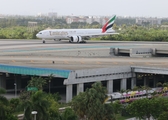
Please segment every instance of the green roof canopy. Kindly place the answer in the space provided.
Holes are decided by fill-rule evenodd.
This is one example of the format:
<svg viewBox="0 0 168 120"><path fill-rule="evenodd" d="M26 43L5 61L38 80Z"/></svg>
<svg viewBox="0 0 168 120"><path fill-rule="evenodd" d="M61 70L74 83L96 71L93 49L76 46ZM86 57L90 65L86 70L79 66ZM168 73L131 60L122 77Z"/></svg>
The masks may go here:
<svg viewBox="0 0 168 120"><path fill-rule="evenodd" d="M69 74L71 71L69 70L53 69L47 68L40 68L30 67L20 66L16 66L10 65L0 64L0 72L7 73L17 74L30 75L44 76L48 76L52 74L54 77L68 78Z"/></svg>

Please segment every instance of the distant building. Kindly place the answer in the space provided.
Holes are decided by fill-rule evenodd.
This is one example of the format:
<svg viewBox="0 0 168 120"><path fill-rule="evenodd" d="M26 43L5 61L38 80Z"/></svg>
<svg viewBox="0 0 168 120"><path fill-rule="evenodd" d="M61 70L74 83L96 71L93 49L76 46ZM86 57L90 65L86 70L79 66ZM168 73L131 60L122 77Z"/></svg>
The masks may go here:
<svg viewBox="0 0 168 120"><path fill-rule="evenodd" d="M4 18L4 15L0 14L0 18Z"/></svg>
<svg viewBox="0 0 168 120"><path fill-rule="evenodd" d="M100 25L102 22L101 18L95 18L94 17L93 22L98 22Z"/></svg>
<svg viewBox="0 0 168 120"><path fill-rule="evenodd" d="M168 25L161 25L161 28L164 29L168 29Z"/></svg>
<svg viewBox="0 0 168 120"><path fill-rule="evenodd" d="M66 20L67 24L71 24L73 21L74 20L70 17L67 17Z"/></svg>
<svg viewBox="0 0 168 120"><path fill-rule="evenodd" d="M36 30L37 28L37 22L28 21L28 29L27 27L28 31L32 32Z"/></svg>
<svg viewBox="0 0 168 120"><path fill-rule="evenodd" d="M92 24L93 22L97 22L101 25L103 25L108 21L109 17L104 17L90 16L79 16L81 17L75 16L68 16L66 19L67 24L71 24L73 22L85 22L89 24Z"/></svg>
<svg viewBox="0 0 168 120"><path fill-rule="evenodd" d="M55 12L49 12L48 15L49 18L57 18L57 13Z"/></svg>
<svg viewBox="0 0 168 120"><path fill-rule="evenodd" d="M80 18L76 16L70 16L72 17L67 17L66 20L67 24L71 24L73 22L86 22L86 18L82 18L84 17Z"/></svg>
<svg viewBox="0 0 168 120"><path fill-rule="evenodd" d="M105 24L110 18L105 17L105 18L102 19L102 25L106 25Z"/></svg>
<svg viewBox="0 0 168 120"><path fill-rule="evenodd" d="M92 18L87 18L86 21L86 23L91 24L93 22L93 18L91 17Z"/></svg>
<svg viewBox="0 0 168 120"><path fill-rule="evenodd" d="M151 26L156 25L160 25L161 23L161 19L153 18L136 18L136 24L141 25L153 25Z"/></svg>

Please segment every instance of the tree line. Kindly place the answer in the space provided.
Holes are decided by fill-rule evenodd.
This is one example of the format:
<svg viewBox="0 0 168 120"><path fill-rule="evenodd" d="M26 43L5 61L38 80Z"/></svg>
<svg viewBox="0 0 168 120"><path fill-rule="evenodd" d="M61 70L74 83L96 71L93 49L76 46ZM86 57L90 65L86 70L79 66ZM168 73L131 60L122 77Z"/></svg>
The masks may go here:
<svg viewBox="0 0 168 120"><path fill-rule="evenodd" d="M70 24L66 23L65 19L62 18L58 19L44 18L40 19L34 18L20 18L16 19L12 18L1 18L0 21L0 39L37 39L36 34L40 31L44 29L51 28L59 29L66 28L99 28L103 27L98 22L94 22L91 24L89 24L85 22L74 22ZM163 28L160 26L156 26L144 25L140 26L135 24L135 19L121 19L117 18L113 27L114 30L120 34L118 35L111 35L95 38L92 39L108 40L127 41L168 41L168 36L167 31L168 33L168 28ZM28 26L28 21L32 21L37 22L37 25L33 26ZM163 22L161 23L166 24L168 20L162 20Z"/></svg>
<svg viewBox="0 0 168 120"><path fill-rule="evenodd" d="M133 25L132 26L122 25L121 27L114 25L114 29L120 34L118 35L114 35L101 37L100 39L103 40L110 40L127 41L168 41L168 29L165 29L161 27L149 27L148 25L148 27Z"/></svg>

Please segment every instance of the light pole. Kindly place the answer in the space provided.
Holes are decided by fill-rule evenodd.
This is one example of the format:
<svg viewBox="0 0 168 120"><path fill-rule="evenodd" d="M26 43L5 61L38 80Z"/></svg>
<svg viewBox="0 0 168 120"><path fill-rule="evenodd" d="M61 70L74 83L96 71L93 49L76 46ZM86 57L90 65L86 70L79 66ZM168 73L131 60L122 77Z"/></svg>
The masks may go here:
<svg viewBox="0 0 168 120"><path fill-rule="evenodd" d="M14 83L15 89L15 99L17 96L17 85L18 84Z"/></svg>
<svg viewBox="0 0 168 120"><path fill-rule="evenodd" d="M34 120L36 120L36 117L37 111L33 111L31 112L33 116L34 114Z"/></svg>
<svg viewBox="0 0 168 120"><path fill-rule="evenodd" d="M49 94L50 92L50 84L51 80L49 80Z"/></svg>
<svg viewBox="0 0 168 120"><path fill-rule="evenodd" d="M111 94L110 98L111 96L111 104L113 101L113 96Z"/></svg>

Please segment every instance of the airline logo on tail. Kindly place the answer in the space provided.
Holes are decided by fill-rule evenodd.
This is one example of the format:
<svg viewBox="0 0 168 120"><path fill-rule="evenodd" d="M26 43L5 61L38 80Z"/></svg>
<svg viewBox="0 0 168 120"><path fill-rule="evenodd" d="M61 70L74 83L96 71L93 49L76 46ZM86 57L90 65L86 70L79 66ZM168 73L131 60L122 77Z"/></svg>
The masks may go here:
<svg viewBox="0 0 168 120"><path fill-rule="evenodd" d="M106 32L110 27L111 29L113 25L116 17L116 14L115 16L108 20L106 24L104 25L102 29L102 33Z"/></svg>

